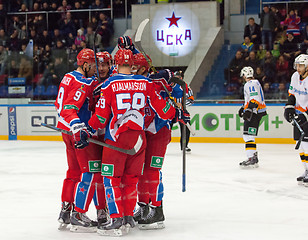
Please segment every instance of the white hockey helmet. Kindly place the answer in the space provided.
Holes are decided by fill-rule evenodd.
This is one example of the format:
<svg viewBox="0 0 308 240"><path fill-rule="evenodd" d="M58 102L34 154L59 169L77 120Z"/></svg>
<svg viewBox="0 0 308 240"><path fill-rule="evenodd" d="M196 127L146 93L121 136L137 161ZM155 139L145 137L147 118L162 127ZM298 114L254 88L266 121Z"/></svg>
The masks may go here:
<svg viewBox="0 0 308 240"><path fill-rule="evenodd" d="M301 64L305 65L306 68L308 65L308 55L306 54L301 54L295 58L294 64L293 66L296 71L296 66L297 64Z"/></svg>
<svg viewBox="0 0 308 240"><path fill-rule="evenodd" d="M252 67L248 66L246 67L245 67L241 70L240 77L246 76L244 77L248 78L252 78L254 74L254 71Z"/></svg>

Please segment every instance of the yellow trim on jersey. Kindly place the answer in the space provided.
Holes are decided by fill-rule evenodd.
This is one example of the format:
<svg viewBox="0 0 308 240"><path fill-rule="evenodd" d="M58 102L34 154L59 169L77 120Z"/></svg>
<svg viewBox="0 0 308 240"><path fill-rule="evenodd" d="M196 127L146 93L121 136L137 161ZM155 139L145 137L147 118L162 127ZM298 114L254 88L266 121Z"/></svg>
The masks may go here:
<svg viewBox="0 0 308 240"><path fill-rule="evenodd" d="M255 150L257 149L252 147L249 147L245 148L245 150Z"/></svg>

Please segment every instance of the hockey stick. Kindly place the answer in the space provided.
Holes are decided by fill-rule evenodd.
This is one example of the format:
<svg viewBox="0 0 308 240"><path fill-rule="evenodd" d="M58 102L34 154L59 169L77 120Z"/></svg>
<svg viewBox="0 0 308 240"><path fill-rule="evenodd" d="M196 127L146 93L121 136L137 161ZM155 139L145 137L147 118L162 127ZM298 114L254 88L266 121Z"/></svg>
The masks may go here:
<svg viewBox="0 0 308 240"><path fill-rule="evenodd" d="M137 153L140 149L142 145L143 141L143 140L140 134L135 145L132 149L124 149L108 144L104 142L99 141L91 138L88 138L88 141L98 145L102 146L118 151L126 154L133 155ZM72 132L55 127L48 124L42 123L41 122L41 126L63 133L70 135L73 135Z"/></svg>
<svg viewBox="0 0 308 240"><path fill-rule="evenodd" d="M93 44L93 48L95 60L97 74L99 82L101 82L101 79L99 74L98 63L96 53L97 53L96 48L96 44L95 46L97 34L99 28L101 27L99 23L95 31L94 35Z"/></svg>
<svg viewBox="0 0 308 240"><path fill-rule="evenodd" d="M178 106L171 95L171 94L168 90L164 84L162 84L164 89L165 90L167 94L169 99L170 99L172 103L175 107L175 108L179 108ZM193 136L195 135L195 133L192 128L190 124L189 123L187 124L186 125Z"/></svg>
<svg viewBox="0 0 308 240"><path fill-rule="evenodd" d="M148 63L149 63L150 67L154 73L157 73L157 71L153 65L151 61L146 54L143 48L142 47L141 42L141 38L144 30L146 26L149 21L149 18L147 18L143 20L138 27L135 36L135 44L137 48L143 55Z"/></svg>
<svg viewBox="0 0 308 240"><path fill-rule="evenodd" d="M293 125L297 127L300 133L301 134L299 139L295 147L296 150L299 149L301 143L304 137L305 133L302 128L301 128L299 124L295 119L294 117L292 120Z"/></svg>

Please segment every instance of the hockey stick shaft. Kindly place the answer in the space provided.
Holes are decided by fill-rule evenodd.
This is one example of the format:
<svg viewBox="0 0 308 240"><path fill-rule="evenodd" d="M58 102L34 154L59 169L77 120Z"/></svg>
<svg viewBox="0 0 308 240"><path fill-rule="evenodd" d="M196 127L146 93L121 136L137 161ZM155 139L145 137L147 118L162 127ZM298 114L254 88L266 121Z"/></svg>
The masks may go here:
<svg viewBox="0 0 308 240"><path fill-rule="evenodd" d="M186 127L187 126L190 124L186 124L186 126L183 126L182 146L183 154L183 166L182 179L183 183L182 184L182 192L185 192L186 190L186 148L187 142L186 138L187 134ZM185 87L182 87L183 91L183 102L182 106L184 111L186 111L186 84Z"/></svg>
<svg viewBox="0 0 308 240"><path fill-rule="evenodd" d="M297 127L300 133L300 137L298 141L297 142L296 146L295 147L296 150L299 149L301 143L304 137L305 133L302 128L301 128L299 124L295 119L294 117L292 120L293 121L293 125Z"/></svg>
<svg viewBox="0 0 308 240"><path fill-rule="evenodd" d="M107 147L114 150L127 154L132 155L136 154L139 150L141 146L139 147L140 143L140 137L142 136L139 136L137 143L134 148L130 149L124 149L108 144L105 143L91 138L88 139L88 141L101 146ZM58 128L54 126L48 125L50 124L41 123L41 126L43 126L50 129L63 133L69 135L73 135L72 132ZM142 145L142 143L141 141L141 145ZM141 139L142 140L142 137ZM137 145L139 146L136 146Z"/></svg>
<svg viewBox="0 0 308 240"><path fill-rule="evenodd" d="M98 62L96 54L97 54L96 47L96 39L98 30L100 27L100 25L98 25L95 31L94 35L93 44L93 48L95 60L96 69L99 82L101 81L100 74L99 76Z"/></svg>
<svg viewBox="0 0 308 240"><path fill-rule="evenodd" d="M168 97L172 102L175 107L175 108L179 108L177 104L174 100L172 96L171 95L171 94L168 90L164 84L162 84L164 89L166 92L168 96ZM192 128L190 124L189 123L185 125L187 126L187 127L193 136L195 135L195 133Z"/></svg>

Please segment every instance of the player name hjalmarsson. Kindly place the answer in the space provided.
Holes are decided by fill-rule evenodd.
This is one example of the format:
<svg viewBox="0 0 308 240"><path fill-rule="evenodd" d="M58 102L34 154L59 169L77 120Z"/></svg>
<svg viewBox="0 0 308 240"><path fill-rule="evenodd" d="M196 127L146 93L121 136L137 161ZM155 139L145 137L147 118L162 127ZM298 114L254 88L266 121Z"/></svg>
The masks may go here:
<svg viewBox="0 0 308 240"><path fill-rule="evenodd" d="M139 83L137 82L129 82L121 83L117 82L112 84L112 88L113 92L125 90L138 90L145 91L146 89L146 83L144 82Z"/></svg>

